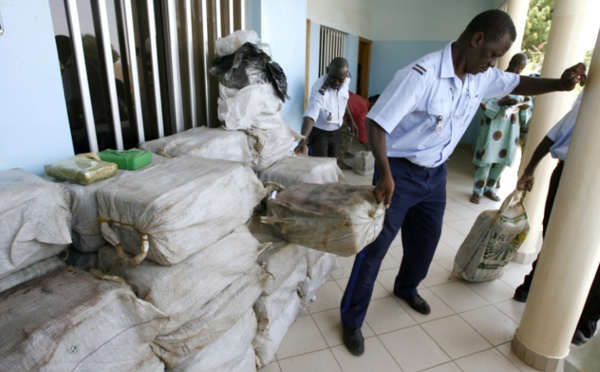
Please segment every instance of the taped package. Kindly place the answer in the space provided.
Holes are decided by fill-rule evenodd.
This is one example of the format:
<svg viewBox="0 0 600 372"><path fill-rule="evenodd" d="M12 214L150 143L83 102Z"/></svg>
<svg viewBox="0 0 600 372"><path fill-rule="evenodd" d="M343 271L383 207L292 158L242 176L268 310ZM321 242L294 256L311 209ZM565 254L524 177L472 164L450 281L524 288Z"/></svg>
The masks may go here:
<svg viewBox="0 0 600 372"><path fill-rule="evenodd" d="M61 181L66 181L83 185L87 185L115 176L117 172L118 168L117 164L103 161L98 158L96 159L90 156L84 155L76 155L55 163L45 165L45 173L49 176Z"/></svg>

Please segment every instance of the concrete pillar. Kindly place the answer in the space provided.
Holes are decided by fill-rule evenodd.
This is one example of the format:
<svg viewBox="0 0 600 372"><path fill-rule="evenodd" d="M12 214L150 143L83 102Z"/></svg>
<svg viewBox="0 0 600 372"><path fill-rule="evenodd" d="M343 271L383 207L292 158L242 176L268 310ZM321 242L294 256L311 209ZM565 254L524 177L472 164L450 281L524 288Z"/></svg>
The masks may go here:
<svg viewBox="0 0 600 372"><path fill-rule="evenodd" d="M585 44L582 37L585 25L584 16L586 9L590 8L592 0L557 0L555 8L546 52L542 68L541 77L559 78L564 69L584 60ZM570 108L576 96L575 92L558 92L536 96L526 146L523 154L519 171L519 176L528 164L535 149L551 128ZM548 156L537 166L535 174L536 185L525 200L530 224L530 231L514 260L521 263L528 263L533 261L537 254L537 241L540 234L549 179L556 162Z"/></svg>
<svg viewBox="0 0 600 372"><path fill-rule="evenodd" d="M569 345L600 261L600 230L597 223L600 218L600 197L597 186L600 182L598 163L600 156L600 123L598 119L600 114L600 35L599 33L589 72L589 78L579 112L549 225L525 310L512 344L514 352L527 364L541 371L560 371L562 363L569 352Z"/></svg>
<svg viewBox="0 0 600 372"><path fill-rule="evenodd" d="M498 69L504 70L507 68L510 60L514 54L521 52L522 43L526 22L530 0L507 0L506 5L506 11L512 19L517 32L517 38L508 51L498 61Z"/></svg>

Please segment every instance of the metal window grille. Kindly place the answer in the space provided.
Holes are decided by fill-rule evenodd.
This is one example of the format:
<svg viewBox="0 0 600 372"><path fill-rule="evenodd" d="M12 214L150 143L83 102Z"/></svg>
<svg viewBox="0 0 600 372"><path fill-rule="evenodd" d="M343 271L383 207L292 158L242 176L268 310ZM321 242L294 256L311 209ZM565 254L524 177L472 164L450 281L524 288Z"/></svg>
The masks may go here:
<svg viewBox="0 0 600 372"><path fill-rule="evenodd" d="M218 126L217 112L218 80L207 72L214 57L214 44L217 38L245 28L245 14L246 0L148 0L141 2L130 0L50 0L56 34L70 39L70 61L62 65L64 84L70 87L65 92L75 152L97 151L109 148L121 149L134 147L139 143L198 126Z"/></svg>
<svg viewBox="0 0 600 372"><path fill-rule="evenodd" d="M345 51L345 41L347 34L331 28L321 26L320 33L320 46L319 69L319 77L326 73L327 68L332 59L336 57L344 57Z"/></svg>

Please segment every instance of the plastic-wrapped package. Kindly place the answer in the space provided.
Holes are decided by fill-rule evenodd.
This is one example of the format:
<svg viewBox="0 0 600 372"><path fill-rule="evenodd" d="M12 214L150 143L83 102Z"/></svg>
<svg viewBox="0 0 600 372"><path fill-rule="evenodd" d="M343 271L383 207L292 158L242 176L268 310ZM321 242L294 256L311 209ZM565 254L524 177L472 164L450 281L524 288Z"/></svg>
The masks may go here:
<svg viewBox="0 0 600 372"><path fill-rule="evenodd" d="M272 225L280 236L291 242L315 249L344 256L350 256L359 252L377 237L383 226L385 209L382 203L377 203L373 191L373 186L334 183L321 185L304 183L299 183L289 187L282 191L273 193L267 202L267 216L260 218L263 222Z"/></svg>
<svg viewBox="0 0 600 372"><path fill-rule="evenodd" d="M282 69L276 62L272 61L270 56L256 45L250 42L246 42L231 54L217 57L214 61L209 71L210 73L219 77L219 82L223 85L230 88L241 89L249 85L258 84L271 84L275 89L279 97L283 102L287 97L287 80L285 74Z"/></svg>
<svg viewBox="0 0 600 372"><path fill-rule="evenodd" d="M260 40L257 34L254 30L238 30L224 37L218 38L215 44L215 53L219 56L223 56L228 55L233 53L240 47L247 42L254 44L259 44Z"/></svg>
<svg viewBox="0 0 600 372"><path fill-rule="evenodd" d="M77 155L55 163L45 165L45 171L47 175L58 180L71 182L84 185L88 185L114 176L116 175L118 168L117 164L93 159L86 156Z"/></svg>

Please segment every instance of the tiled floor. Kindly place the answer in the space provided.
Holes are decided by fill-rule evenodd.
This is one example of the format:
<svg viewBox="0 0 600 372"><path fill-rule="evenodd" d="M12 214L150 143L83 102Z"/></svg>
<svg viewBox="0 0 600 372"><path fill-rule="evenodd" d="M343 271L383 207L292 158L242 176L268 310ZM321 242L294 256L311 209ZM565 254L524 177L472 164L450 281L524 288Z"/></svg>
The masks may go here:
<svg viewBox="0 0 600 372"><path fill-rule="evenodd" d="M510 263L502 277L494 281L482 283L471 283L449 278L455 253L480 212L489 209L497 209L500 204L483 197L479 206L468 202L472 189L473 168L469 150L458 148L448 162L448 197L442 237L428 275L419 288L420 294L431 304L432 312L428 317L417 313L391 294L393 283L402 255L400 237L393 243L382 265L363 329L366 350L364 356L356 357L347 352L342 342L339 315L339 304L355 258L338 258L339 268L331 273L331 279L319 289L315 302L299 316L286 335L277 353L275 360L261 370L265 372L324 371L364 372L369 371L491 372L534 371L512 353L510 344L525 306L511 299L515 288L530 269L529 265ZM502 198L508 195L516 184L516 169L507 168L502 177L502 188L497 191ZM350 171L344 171L348 181L357 184L370 184L369 178L356 175Z"/></svg>

